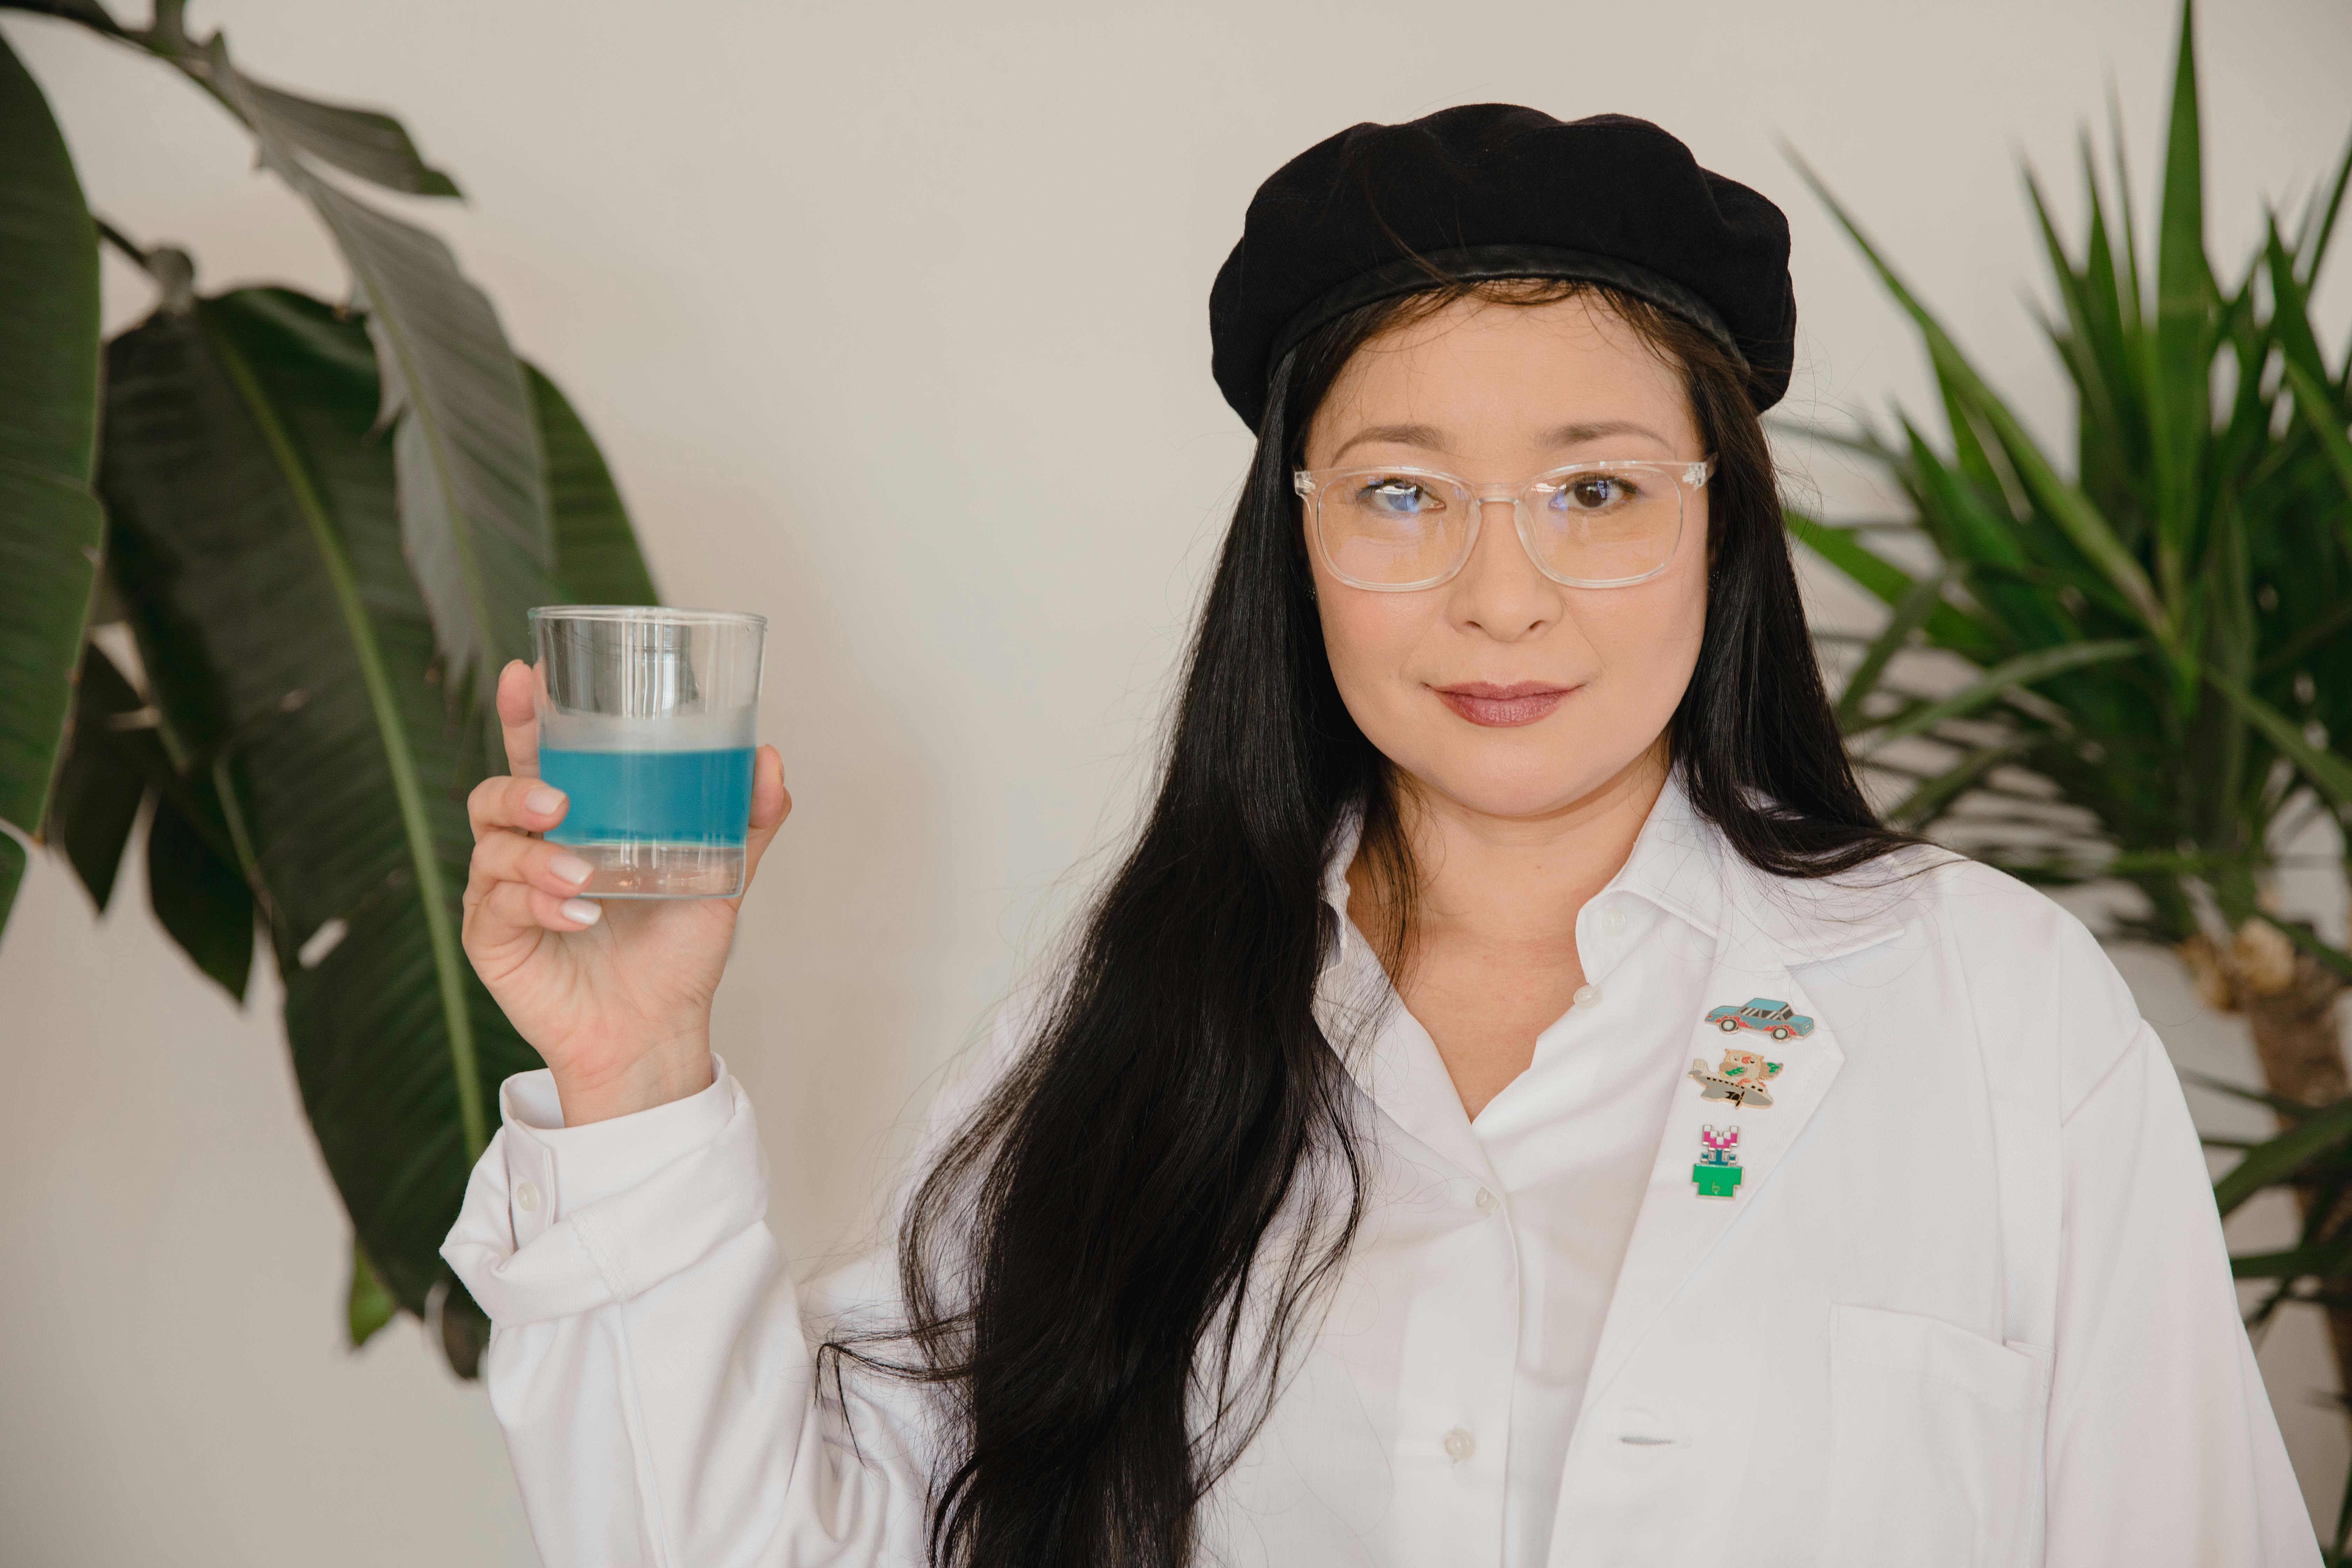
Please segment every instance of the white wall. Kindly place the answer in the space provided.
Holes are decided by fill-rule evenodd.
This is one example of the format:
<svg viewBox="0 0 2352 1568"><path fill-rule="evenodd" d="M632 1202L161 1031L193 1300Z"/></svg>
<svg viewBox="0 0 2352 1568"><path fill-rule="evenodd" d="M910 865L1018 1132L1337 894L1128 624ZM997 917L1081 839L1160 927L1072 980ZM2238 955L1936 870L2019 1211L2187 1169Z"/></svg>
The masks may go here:
<svg viewBox="0 0 2352 1568"><path fill-rule="evenodd" d="M1781 138L1815 163L2037 424L2062 429L2063 390L2021 302L2039 267L2015 169L2021 153L2050 174L2062 213L2079 211L2072 140L2113 81L2147 197L2172 47L2169 0L1982 0L1965 7L1825 0L1413 5L1195 0L1181 5L903 6L198 0L195 25L224 25L247 68L310 91L394 107L471 198L430 209L529 352L566 384L608 447L670 600L764 611L773 626L766 729L785 750L798 811L748 912L719 1017L723 1050L761 1106L787 1243L816 1247L845 1225L912 1096L1037 943L1134 801L1166 679L1248 443L1208 379L1203 299L1252 189L1278 162L1345 124L1486 99L1652 116L1790 209L1803 325L1794 416L1929 405L1915 342L1792 174ZM133 877L103 923L60 868L37 866L0 950L0 1030L12 1079L0 1130L0 1557L51 1564L531 1562L495 1431L478 1392L449 1380L405 1323L355 1357L338 1348L344 1229L297 1110L265 978L242 1014L197 977L152 928ZM78 32L11 14L3 28L51 94L96 206L137 237L187 245L208 287L271 279L341 290L328 247L211 103L157 68ZM2214 252L2231 269L2255 237L2263 195L2301 198L2352 125L2352 14L2329 0L2235 0L2202 22ZM2331 1520L2347 1452L2341 1418L2313 1407L2316 1336L2289 1324L2264 1351L2317 1508ZM2128 971L2183 1058L2251 1074L2236 1026L2201 1016L2156 954ZM110 322L146 310L142 284L109 261ZM1859 480L1819 459L1808 474L1835 501ZM2327 320L2346 319L2341 266Z"/></svg>

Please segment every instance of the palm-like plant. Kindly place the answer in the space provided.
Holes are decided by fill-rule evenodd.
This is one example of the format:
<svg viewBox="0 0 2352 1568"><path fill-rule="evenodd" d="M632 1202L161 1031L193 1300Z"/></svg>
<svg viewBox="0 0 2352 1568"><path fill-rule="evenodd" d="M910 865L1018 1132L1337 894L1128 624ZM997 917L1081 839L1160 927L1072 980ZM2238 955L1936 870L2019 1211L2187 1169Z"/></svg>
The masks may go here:
<svg viewBox="0 0 2352 1568"><path fill-rule="evenodd" d="M2311 325L2306 300L2343 204L2352 153L2289 231L2273 217L2264 243L2227 287L2211 271L2204 242L2200 121L2189 6L2184 5L2150 279L2141 262L2119 151L2111 205L2085 142L2088 225L2080 254L2070 253L2030 176L2061 310L2044 325L2075 391L2079 434L2070 466L2038 443L1834 199L1821 194L1924 336L1949 425L1946 446L1898 416L1895 432L1832 437L1879 465L1909 501L1909 518L1835 527L1792 512L1794 535L1890 608L1875 637L1847 639L1840 712L1862 759L1893 795L1892 817L2043 884L2119 879L2142 895L2117 931L2173 946L2213 1005L2245 1013L2285 1136L2252 1152L2219 1186L2225 1211L2267 1184L2291 1179L2305 1204L2304 1242L2293 1253L2237 1260L2240 1275L2275 1280L2261 1316L2293 1300L2326 1307L2339 1365L2352 1373L2352 1162L2336 1155L2352 1128L2334 1006L2352 963L2275 900L2280 850L2317 816L2352 813L2352 442L2346 437L2351 366L2327 367Z"/></svg>
<svg viewBox="0 0 2352 1568"><path fill-rule="evenodd" d="M157 0L148 26L123 27L99 0L0 0L0 12L43 12L142 55L208 94L252 135L259 160L320 218L351 271L354 299L341 307L275 288L201 296L185 253L136 243L93 216L40 88L0 37L0 924L33 844L60 848L102 911L143 811L148 900L162 925L203 972L242 1000L260 932L284 984L286 1026L304 1106L354 1228L347 1321L356 1345L402 1308L436 1324L452 1366L470 1375L488 1327L436 1254L493 1123L495 1084L536 1060L466 964L456 936L469 839L462 801L491 758L486 679L526 645L524 608L554 600L650 603L654 591L617 493L589 433L553 384L512 351L490 302L434 234L381 210L347 180L425 196L457 194L389 115L309 100L244 74L220 35L189 35L182 0ZM161 300L151 318L101 344L97 292L100 237L150 272ZM119 667L90 626L120 630L138 658Z"/></svg>

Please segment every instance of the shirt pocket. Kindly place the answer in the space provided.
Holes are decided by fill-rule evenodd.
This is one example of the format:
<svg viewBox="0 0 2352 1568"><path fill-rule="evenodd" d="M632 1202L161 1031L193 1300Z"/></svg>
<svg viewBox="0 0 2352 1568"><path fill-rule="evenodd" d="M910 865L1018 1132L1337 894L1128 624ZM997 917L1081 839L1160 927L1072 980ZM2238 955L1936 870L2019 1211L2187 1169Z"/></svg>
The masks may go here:
<svg viewBox="0 0 2352 1568"><path fill-rule="evenodd" d="M2020 1561L2031 1533L2025 1527L2041 1386L2035 1358L1932 1317L1843 1303L1832 1307L1831 1442L1824 1560L1829 1568L2009 1568Z"/></svg>

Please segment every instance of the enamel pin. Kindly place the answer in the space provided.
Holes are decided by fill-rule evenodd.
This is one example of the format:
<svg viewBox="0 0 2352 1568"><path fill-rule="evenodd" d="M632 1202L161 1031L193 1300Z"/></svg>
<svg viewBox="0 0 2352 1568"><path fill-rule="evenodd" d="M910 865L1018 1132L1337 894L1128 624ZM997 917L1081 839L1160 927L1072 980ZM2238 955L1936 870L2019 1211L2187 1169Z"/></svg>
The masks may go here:
<svg viewBox="0 0 2352 1568"><path fill-rule="evenodd" d="M1781 1073L1783 1064L1738 1046L1727 1046L1718 1067L1711 1071L1702 1058L1694 1058L1687 1075L1701 1085L1702 1099L1727 1100L1734 1107L1770 1108L1774 1102L1765 1082ZM1731 1035L1748 1030L1779 1040L1804 1037L1813 1032L1814 1020L1796 1013L1787 1002L1759 996L1741 1005L1725 1005L1711 1009L1702 1021Z"/></svg>
<svg viewBox="0 0 2352 1568"><path fill-rule="evenodd" d="M1725 1005L1710 1010L1704 1022L1714 1025L1728 1035L1744 1029L1767 1034L1775 1040L1806 1037L1815 1026L1812 1018L1795 1014L1790 1005L1778 1000L1758 997L1742 1005Z"/></svg>
<svg viewBox="0 0 2352 1568"><path fill-rule="evenodd" d="M1744 1174L1738 1161L1739 1129L1729 1125L1719 1131L1710 1123L1701 1127L1702 1149L1693 1169L1693 1179L1699 1197L1733 1198Z"/></svg>
<svg viewBox="0 0 2352 1568"><path fill-rule="evenodd" d="M1726 1100L1735 1107L1771 1108L1773 1101L1765 1081L1780 1074L1783 1064L1767 1059L1754 1051L1727 1047L1718 1068L1710 1070L1702 1058L1694 1058L1687 1075L1701 1085L1703 1100Z"/></svg>

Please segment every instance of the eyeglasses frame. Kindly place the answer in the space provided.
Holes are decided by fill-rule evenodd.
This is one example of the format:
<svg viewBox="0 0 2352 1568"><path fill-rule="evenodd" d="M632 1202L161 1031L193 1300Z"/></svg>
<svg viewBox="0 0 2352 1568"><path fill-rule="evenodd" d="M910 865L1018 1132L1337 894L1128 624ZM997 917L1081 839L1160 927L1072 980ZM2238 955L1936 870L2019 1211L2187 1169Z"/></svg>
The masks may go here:
<svg viewBox="0 0 2352 1568"><path fill-rule="evenodd" d="M1690 494L1705 486L1716 468L1715 458L1685 462L1643 458L1597 459L1547 469L1515 486L1498 483L1479 487L1457 474L1409 465L1399 465L1293 471L1294 489L1309 509L1308 521L1318 552L1334 577L1347 585L1371 592L1416 592L1440 586L1456 577L1474 553L1488 504L1508 503L1513 507L1516 531L1531 563L1544 577L1563 586L1602 589L1636 585L1662 574L1677 556ZM1580 473L1631 468L1649 468L1668 473L1678 488L1678 515L1675 540L1660 564L1635 576L1597 580L1563 577L1544 564L1530 536L1532 518L1526 502L1531 490L1547 481L1570 479ZM1321 528L1322 494L1334 480L1357 474L1381 474L1442 481L1469 494L1473 513L1467 539L1452 566L1437 576L1408 584L1369 583L1346 575L1332 559Z"/></svg>

